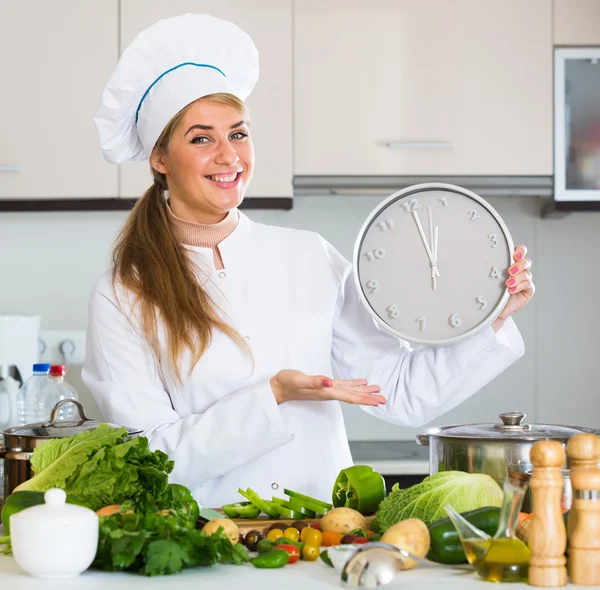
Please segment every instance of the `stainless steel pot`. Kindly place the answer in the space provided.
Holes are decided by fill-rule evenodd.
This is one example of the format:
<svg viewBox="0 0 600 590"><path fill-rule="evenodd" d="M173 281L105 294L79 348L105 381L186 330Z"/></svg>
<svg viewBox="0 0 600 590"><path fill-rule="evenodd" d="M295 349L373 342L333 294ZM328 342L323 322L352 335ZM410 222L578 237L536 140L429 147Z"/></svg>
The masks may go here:
<svg viewBox="0 0 600 590"><path fill-rule="evenodd" d="M0 449L0 459L4 459L5 463L4 476L4 499L19 485L32 477L30 459L35 448L51 439L64 438L97 428L101 423L89 419L85 414L83 406L77 401L69 399L59 401L52 410L49 422L8 428L0 432L4 438L4 444ZM67 421L57 419L59 409L66 403L72 403L77 406L80 420ZM138 434L142 431L127 428L128 435ZM109 426L118 427L110 423Z"/></svg>
<svg viewBox="0 0 600 590"><path fill-rule="evenodd" d="M545 425L522 423L526 415L519 412L500 413L501 424L479 424L448 426L431 429L416 436L417 444L429 447L430 475L440 471L457 470L472 473L480 473L489 474L501 487L510 469L525 473L531 471L533 466L530 460L530 450L537 440L548 439L560 441L565 446L571 436L584 432L598 434L600 432L591 428L575 426ZM525 500L523 510L530 509L530 495ZM569 465L568 460L562 468L567 469Z"/></svg>

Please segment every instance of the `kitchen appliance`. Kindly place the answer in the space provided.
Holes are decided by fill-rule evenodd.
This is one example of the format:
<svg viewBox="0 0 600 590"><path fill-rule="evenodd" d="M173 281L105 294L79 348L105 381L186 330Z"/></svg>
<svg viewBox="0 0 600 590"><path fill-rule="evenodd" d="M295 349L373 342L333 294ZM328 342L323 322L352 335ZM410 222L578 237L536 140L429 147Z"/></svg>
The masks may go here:
<svg viewBox="0 0 600 590"><path fill-rule="evenodd" d="M4 494L5 498L19 485L32 477L30 458L35 448L51 439L64 438L86 431L95 429L102 423L88 419L85 414L83 406L77 401L70 399L65 399L58 402L52 411L49 422L20 426L16 426L0 431L4 438L4 444L0 449L0 457L5 460L4 481ZM77 405L78 415L74 421L58 420L58 414L61 407L69 403ZM129 436L141 433L139 429L126 428ZM109 426L118 427L110 423Z"/></svg>
<svg viewBox="0 0 600 590"><path fill-rule="evenodd" d="M510 470L526 473L531 471L533 467L530 458L530 451L536 441L546 439L557 440L565 446L571 436L584 432L595 434L600 434L596 429L577 426L567 426L524 423L525 414L518 412L500 413L501 424L485 423L448 426L433 428L416 436L417 444L429 447L430 475L441 471L456 470L472 473L480 473L489 474L501 487ZM525 512L529 509L530 498L526 497L524 504ZM569 468L569 462L567 457L564 468Z"/></svg>
<svg viewBox="0 0 600 590"><path fill-rule="evenodd" d="M39 315L6 315L0 314L0 380L10 375L22 385L33 373L32 368L35 363L39 362L40 350L39 340L40 324L41 319Z"/></svg>

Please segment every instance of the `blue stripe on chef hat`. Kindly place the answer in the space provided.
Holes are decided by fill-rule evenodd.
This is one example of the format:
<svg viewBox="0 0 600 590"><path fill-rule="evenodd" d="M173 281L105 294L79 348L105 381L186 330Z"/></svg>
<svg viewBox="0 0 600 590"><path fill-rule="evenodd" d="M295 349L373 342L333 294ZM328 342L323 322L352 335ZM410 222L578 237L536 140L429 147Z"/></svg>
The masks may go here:
<svg viewBox="0 0 600 590"><path fill-rule="evenodd" d="M186 62L177 65L164 72L157 77L147 89L141 99L138 105L136 112L135 122L137 124L139 116L139 112L143 102L148 95L150 91L164 76L175 70L184 66L193 66L200 67L211 68L219 72L225 77L227 77L225 73L221 70L215 66L208 64L202 64L190 62Z"/></svg>

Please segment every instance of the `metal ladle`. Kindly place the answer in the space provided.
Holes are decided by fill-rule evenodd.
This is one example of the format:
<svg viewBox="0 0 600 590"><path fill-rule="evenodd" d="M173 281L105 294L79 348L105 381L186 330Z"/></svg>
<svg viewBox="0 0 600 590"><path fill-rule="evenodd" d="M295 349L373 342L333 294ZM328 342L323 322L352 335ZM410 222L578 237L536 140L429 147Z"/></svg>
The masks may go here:
<svg viewBox="0 0 600 590"><path fill-rule="evenodd" d="M358 549L346 563L341 572L341 580L347 586L367 588L373 588L390 583L400 571L407 560L411 559L428 567L445 567L417 557L406 551L388 543L375 542L369 543Z"/></svg>

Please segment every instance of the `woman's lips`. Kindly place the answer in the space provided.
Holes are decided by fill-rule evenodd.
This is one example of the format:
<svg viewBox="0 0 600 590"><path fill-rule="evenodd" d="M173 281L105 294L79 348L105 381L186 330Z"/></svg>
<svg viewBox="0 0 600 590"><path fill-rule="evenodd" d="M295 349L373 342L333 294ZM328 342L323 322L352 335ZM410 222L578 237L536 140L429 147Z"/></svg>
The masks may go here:
<svg viewBox="0 0 600 590"><path fill-rule="evenodd" d="M237 187L240 181L241 181L242 173L238 172L235 177L234 181L223 181L217 180L211 176L206 176L207 179L221 188L228 189ZM214 175L218 177L225 176L227 175Z"/></svg>

